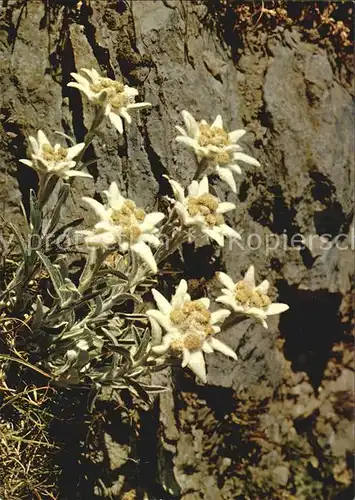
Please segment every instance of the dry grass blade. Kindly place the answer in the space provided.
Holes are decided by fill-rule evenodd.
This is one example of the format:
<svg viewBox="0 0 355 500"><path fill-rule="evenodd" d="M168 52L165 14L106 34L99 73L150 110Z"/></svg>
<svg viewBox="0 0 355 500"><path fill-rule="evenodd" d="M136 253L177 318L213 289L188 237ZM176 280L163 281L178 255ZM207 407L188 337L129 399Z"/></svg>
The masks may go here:
<svg viewBox="0 0 355 500"><path fill-rule="evenodd" d="M48 387L30 387L21 392L5 396L0 407L0 462L2 466L0 470L0 498L15 500L26 498L56 498L53 485L56 472L51 462L52 453L58 449L51 440L48 434L48 424L52 416L44 410L44 406L48 398Z"/></svg>

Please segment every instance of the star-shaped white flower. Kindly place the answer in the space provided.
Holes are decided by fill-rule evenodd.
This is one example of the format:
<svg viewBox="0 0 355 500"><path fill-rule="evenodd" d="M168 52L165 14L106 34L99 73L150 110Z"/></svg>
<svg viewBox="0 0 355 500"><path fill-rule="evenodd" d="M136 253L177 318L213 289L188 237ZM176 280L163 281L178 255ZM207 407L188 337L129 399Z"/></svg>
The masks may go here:
<svg viewBox="0 0 355 500"><path fill-rule="evenodd" d="M114 181L106 192L104 191L108 201L107 205L103 205L94 199L87 197L82 198L96 213L100 220L95 225L93 230L89 230L77 231L85 236L85 243L89 246L108 248L117 244L122 252L130 250L138 254L148 265L153 272L157 273L157 265L152 252L148 245L155 247L159 246L160 242L157 233L160 231L155 227L164 217L164 213L156 212L146 214L144 210L137 207L133 201L125 198L120 193L117 185Z"/></svg>
<svg viewBox="0 0 355 500"><path fill-rule="evenodd" d="M207 175L199 182L193 180L188 189L188 195L185 196L183 187L176 181L168 179L173 189L176 200L174 205L183 225L206 235L217 242L220 246L224 246L224 237L241 239L240 235L232 228L225 223L223 214L235 208L235 204L228 202L222 202L216 197L210 194Z"/></svg>
<svg viewBox="0 0 355 500"><path fill-rule="evenodd" d="M217 324L222 322L229 316L230 311L223 309L213 312L209 311L210 302L209 298L201 298L193 301L187 291L187 284L185 280L181 280L170 302L159 292L153 288L152 292L158 308L146 311L156 338L161 337L163 329L165 333L160 345L152 347L152 351L157 355L164 355L168 353L182 357L182 367L188 366L203 383L207 381L205 361L203 353L211 353L215 350L237 360L237 356L233 350L213 336L221 330Z"/></svg>
<svg viewBox="0 0 355 500"><path fill-rule="evenodd" d="M232 173L240 174L243 172L237 162L240 161L256 166L261 166L257 160L242 152L242 148L236 143L247 132L242 129L233 131L228 133L224 130L222 117L219 114L210 126L204 119L198 123L192 115L187 111L183 109L182 114L185 124L185 129L179 126L176 127L181 135L177 136L176 140L193 150L199 162L204 158L208 159L210 164L221 179L226 182L233 192L236 192L236 184Z"/></svg>
<svg viewBox="0 0 355 500"><path fill-rule="evenodd" d="M69 179L71 177L93 177L88 173L72 169L76 166L75 157L81 152L85 145L84 142L68 148L63 147L59 144L51 145L48 139L42 130L39 130L37 134L37 139L30 135L29 140L32 151L30 155L31 159L20 159L19 161L37 171L39 175L54 175L65 180Z"/></svg>
<svg viewBox="0 0 355 500"><path fill-rule="evenodd" d="M268 328L266 320L268 316L279 314L289 309L289 305L282 303L272 303L267 294L269 287L269 283L266 279L258 286L255 285L255 274L254 267L252 264L247 271L243 279L235 283L228 275L222 272L217 273L218 278L224 287L222 290L223 294L215 300L232 308L235 312L244 314L255 318L262 323L265 328Z"/></svg>
<svg viewBox="0 0 355 500"><path fill-rule="evenodd" d="M94 69L87 69L83 68L79 70L84 74L74 73L70 75L77 81L68 83L68 86L76 88L86 95L88 99L96 105L103 106L105 114L109 119L112 124L121 135L123 132L123 126L122 117L130 124L132 120L129 112L134 109L140 109L152 106L147 102L136 103L135 99L138 94L138 90L122 83L102 76Z"/></svg>

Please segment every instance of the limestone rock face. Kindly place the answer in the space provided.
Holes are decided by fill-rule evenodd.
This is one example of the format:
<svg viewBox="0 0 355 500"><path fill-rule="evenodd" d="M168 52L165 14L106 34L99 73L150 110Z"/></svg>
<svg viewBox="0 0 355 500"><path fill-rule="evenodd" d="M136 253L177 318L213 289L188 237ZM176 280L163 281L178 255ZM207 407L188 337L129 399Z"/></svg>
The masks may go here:
<svg viewBox="0 0 355 500"><path fill-rule="evenodd" d="M80 197L99 193L115 180L124 193L150 210L158 208L160 196L170 193L164 173L188 184L194 173L194 159L174 141L176 124L181 124L180 111L186 109L199 119L213 120L220 113L229 129L246 128L245 151L258 159L262 168L246 167L240 180L238 195L228 194L228 200L237 203L237 209L228 221L242 233L242 243L223 250L209 275L223 266L236 280L253 262L260 280L268 277L280 302L290 303L291 311L280 319L272 318L268 332L248 319L220 336L239 353L238 363L215 354L208 357L208 387L201 388L178 372L169 378L181 392L160 398L155 424L160 438L152 468L154 478L144 478L140 488L158 487L157 498L212 499L246 498L233 472L240 466L236 441L225 456L222 442L231 428L220 423L232 411L235 399L254 401L256 407L285 385L285 373L294 378L292 370L304 372L306 393L314 399L335 344L342 340L341 320L349 309L350 278L353 268L354 226L351 219L354 200L354 177L353 102L348 88L343 85L325 47L306 41L296 26L278 31L260 45L240 47L237 59L207 23L207 7L201 3L172 0L54 2L50 9L47 2L6 0L0 8L3 28L0 39L1 72L0 77L1 126L0 133L0 198L2 235L6 235L8 221L21 224L21 198L26 206L29 188L36 188L36 175L17 161L26 155L25 138L40 128L53 138L56 129L82 140L92 118L88 103L82 101L78 91L67 87L71 73L82 67L93 67L111 77L120 77L139 89L142 100L152 102L152 108L139 113L122 138L108 125L104 141L96 140L86 156L99 158L89 169L95 181L77 179L63 220L83 215L88 223L93 215L85 212ZM279 498L275 492L286 487L293 472L280 453L270 458L265 451L263 464L271 470L272 498ZM209 259L201 252L186 267L191 278L205 278ZM297 435L288 409L279 423L285 433L286 420ZM245 417L236 414L234 424L241 434ZM272 406L268 415L274 423L281 409ZM118 471L109 474L111 483L121 484ZM226 194L225 186L217 183L221 196ZM209 293L215 294L214 286L208 283ZM337 456L345 457L344 446ZM325 403L318 399L314 409ZM283 347L277 340L281 332ZM333 390L327 380L327 391Z"/></svg>

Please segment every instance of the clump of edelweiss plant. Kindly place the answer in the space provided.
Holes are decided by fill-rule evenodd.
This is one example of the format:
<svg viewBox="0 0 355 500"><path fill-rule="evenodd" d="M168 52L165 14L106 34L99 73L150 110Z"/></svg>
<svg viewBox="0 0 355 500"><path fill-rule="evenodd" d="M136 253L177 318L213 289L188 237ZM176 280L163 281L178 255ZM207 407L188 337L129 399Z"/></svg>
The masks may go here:
<svg viewBox="0 0 355 500"><path fill-rule="evenodd" d="M92 227L76 228L79 221L61 224L61 211L69 195L73 177L92 177L85 169L91 161L84 162L83 158L106 116L121 135L125 125L131 123L130 112L135 109L150 107L148 102L134 102L139 92L121 82L101 76L95 69L81 69L69 85L79 90L94 108L94 118L83 143L77 144L69 137L62 134L70 145L56 143L53 147L43 131L38 131L37 138L29 137L29 158L20 160L38 173L38 190L30 192L29 218L25 236L17 227L12 227L18 243L17 254L8 258L7 281L3 282L0 298L0 317L5 316L3 332L8 341L7 362L19 356L17 341L21 340L21 363L46 376L56 386L89 386L97 395L104 385L116 390L127 388L145 399L149 392L159 392L166 388L151 385L149 375L177 359L183 367L188 367L203 382L207 381L205 356L217 350L237 362L237 356L233 349L218 339L218 334L237 313L254 317L266 325L266 317L288 309L285 304L272 304L267 295L268 281L255 287L253 266L242 280L235 283L225 273L219 273L219 278L225 288L217 301L226 305L229 309L210 310L210 300L206 297L191 300L184 278L180 281L170 301L156 289L156 277L167 258L185 243L204 239L206 245L215 242L222 248L226 239L240 238L239 233L227 223L226 214L235 208L235 204L219 199L209 179L210 174L216 173L235 191L234 173L242 174L238 161L258 166L258 162L243 152L237 142L244 134L244 130L225 131L220 115L210 126L204 119L198 123L187 110L183 112L186 130L180 127L177 140L194 151L197 162L196 172L188 187L168 178L175 198L168 198L167 213L149 212L121 193L115 181L103 193L103 204L88 196L82 199L94 212L96 220ZM69 226L74 228L83 245L83 261L78 266L78 259L64 249L59 249L58 240L65 235ZM152 292L157 309L145 305L148 291Z"/></svg>

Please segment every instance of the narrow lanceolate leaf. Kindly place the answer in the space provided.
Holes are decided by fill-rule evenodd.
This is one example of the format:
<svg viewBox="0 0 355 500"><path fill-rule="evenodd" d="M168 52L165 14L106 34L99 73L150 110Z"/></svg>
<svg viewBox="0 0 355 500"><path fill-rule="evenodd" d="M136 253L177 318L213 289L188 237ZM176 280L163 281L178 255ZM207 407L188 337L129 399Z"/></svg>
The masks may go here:
<svg viewBox="0 0 355 500"><path fill-rule="evenodd" d="M141 337L137 328L133 323L132 328L132 330L135 340L136 345L139 346L141 342Z"/></svg>
<svg viewBox="0 0 355 500"><path fill-rule="evenodd" d="M114 295L110 300L111 304L111 308L113 305L117 305L128 300L132 300L137 303L141 303L142 301L143 300L139 297L138 296L127 293L120 293L116 295Z"/></svg>
<svg viewBox="0 0 355 500"><path fill-rule="evenodd" d="M93 159L88 161L87 161L83 163L82 164L79 168L81 169L79 170L86 168L91 165L95 163L97 163L98 159L96 158Z"/></svg>
<svg viewBox="0 0 355 500"><path fill-rule="evenodd" d="M103 301L100 295L99 295L94 299L95 301L95 309L93 313L93 315L94 317L100 315L103 309Z"/></svg>
<svg viewBox="0 0 355 500"><path fill-rule="evenodd" d="M25 226L27 234L31 233L30 232L30 229L28 220L26 210L22 201L21 200L19 204L23 217Z"/></svg>
<svg viewBox="0 0 355 500"><path fill-rule="evenodd" d="M156 285L157 285L158 281L154 278L147 278L143 281L139 283L140 288L145 287L152 287ZM179 274L176 272L172 272L170 273L166 273L167 274ZM160 274L164 274L164 273L160 273Z"/></svg>
<svg viewBox="0 0 355 500"><path fill-rule="evenodd" d="M131 321L144 321L145 323L147 322L147 318L146 314L132 313L127 313L119 311L118 313L117 311L117 315L122 318L126 318L130 320Z"/></svg>
<svg viewBox="0 0 355 500"><path fill-rule="evenodd" d="M114 334L108 329L106 328L102 328L102 332L112 341L113 345L117 345L117 341Z"/></svg>
<svg viewBox="0 0 355 500"><path fill-rule="evenodd" d="M38 235L40 231L42 222L41 212L35 192L31 189L30 192L30 215L31 231L33 235Z"/></svg>
<svg viewBox="0 0 355 500"><path fill-rule="evenodd" d="M152 385L146 384L141 383L140 385L142 389L144 389L147 393L152 394L158 394L164 392L170 391L172 390L168 387L156 385Z"/></svg>
<svg viewBox="0 0 355 500"><path fill-rule="evenodd" d="M155 364L156 363L153 359L152 361L146 361L145 366L149 367L149 373L154 373L159 372L166 368L171 366L174 364L175 360L171 360L171 362L170 362ZM181 361L180 364L181 366Z"/></svg>
<svg viewBox="0 0 355 500"><path fill-rule="evenodd" d="M108 269L103 269L98 272L97 275L101 277L102 276L113 275L121 279L122 281L127 282L128 280L128 279L127 275L120 271L121 270L110 268L106 268Z"/></svg>
<svg viewBox="0 0 355 500"><path fill-rule="evenodd" d="M62 286L65 284L58 270L45 255L41 252L37 250L37 254L41 260L47 271L50 277L56 292L61 301L61 302L65 302L66 297L62 290Z"/></svg>
<svg viewBox="0 0 355 500"><path fill-rule="evenodd" d="M62 303L61 306L66 307L73 303L76 299L81 298L81 294L73 282L67 278L65 278L64 281L65 284L60 287L60 291L61 297L65 297L65 299Z"/></svg>
<svg viewBox="0 0 355 500"><path fill-rule="evenodd" d="M129 390L136 396L140 397L144 402L150 405L152 402L148 392L144 389L140 383L134 380L129 377L124 377L124 379L127 385Z"/></svg>
<svg viewBox="0 0 355 500"><path fill-rule="evenodd" d="M89 412L92 413L96 401L101 391L102 386L99 382L94 382L92 387L89 393L87 401L87 407Z"/></svg>
<svg viewBox="0 0 355 500"><path fill-rule="evenodd" d="M150 332L148 328L144 331L144 333L137 351L134 356L134 361L138 363L139 362L144 358L147 353L149 343L150 339Z"/></svg>
<svg viewBox="0 0 355 500"><path fill-rule="evenodd" d="M60 273L64 280L69 277L69 268L66 256L64 254L56 259L56 265L58 266L59 270Z"/></svg>
<svg viewBox="0 0 355 500"><path fill-rule="evenodd" d="M10 226L14 234L21 249L22 254L24 259L26 258L27 254L27 247L23 237L18 228L14 224L10 223Z"/></svg>
<svg viewBox="0 0 355 500"><path fill-rule="evenodd" d="M57 176L53 175L51 175L46 181L42 196L40 201L43 207L47 202L50 196L53 192L55 188L58 181L58 180Z"/></svg>
<svg viewBox="0 0 355 500"><path fill-rule="evenodd" d="M72 144L70 145L75 145L75 140L73 138L66 134L60 131L54 131L55 134L65 138Z"/></svg>
<svg viewBox="0 0 355 500"><path fill-rule="evenodd" d="M83 222L84 218L78 218L74 220L65 225L60 228L54 233L51 236L53 240L55 240L59 238L62 234L64 234L70 229L78 226Z"/></svg>
<svg viewBox="0 0 355 500"><path fill-rule="evenodd" d="M123 340L118 340L118 344L116 345L123 346L127 346L131 347L136 345L134 341L129 339L121 339Z"/></svg>
<svg viewBox="0 0 355 500"><path fill-rule="evenodd" d="M132 365L132 358L130 353L129 350L128 350L121 346L115 345L109 345L107 346L110 351L111 351L121 355L129 364L130 365Z"/></svg>
<svg viewBox="0 0 355 500"><path fill-rule="evenodd" d="M70 190L70 185L67 183L63 183L60 189L58 196L57 202L53 210L51 218L48 226L46 230L46 234L50 233L54 230L58 223L60 219L61 210L68 197Z"/></svg>
<svg viewBox="0 0 355 500"><path fill-rule="evenodd" d="M34 332L41 326L44 315L44 309L43 304L41 298L37 294L36 301L36 308L35 313L33 316L31 324L31 328Z"/></svg>

